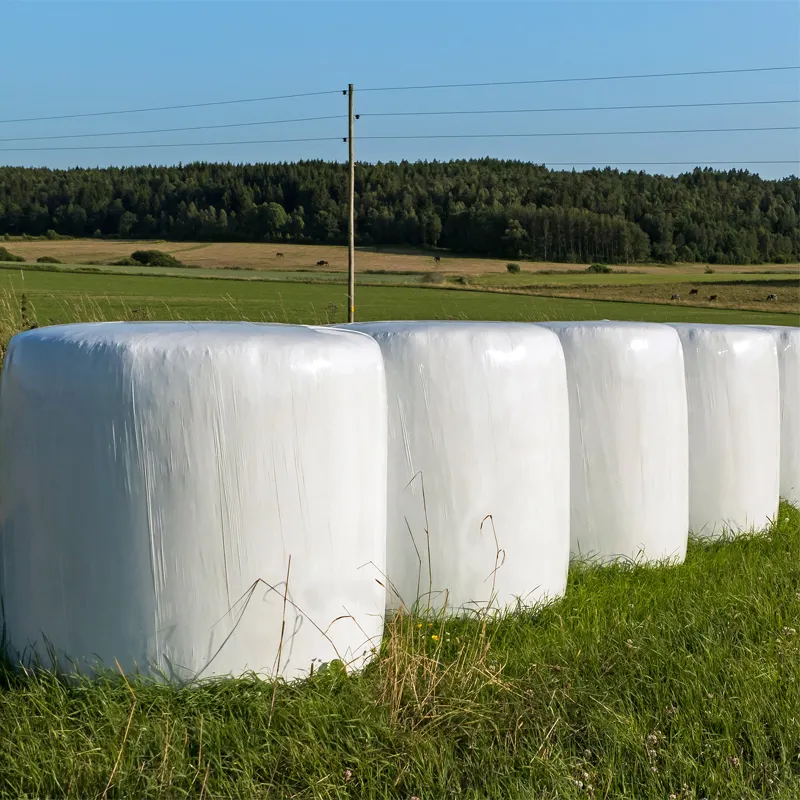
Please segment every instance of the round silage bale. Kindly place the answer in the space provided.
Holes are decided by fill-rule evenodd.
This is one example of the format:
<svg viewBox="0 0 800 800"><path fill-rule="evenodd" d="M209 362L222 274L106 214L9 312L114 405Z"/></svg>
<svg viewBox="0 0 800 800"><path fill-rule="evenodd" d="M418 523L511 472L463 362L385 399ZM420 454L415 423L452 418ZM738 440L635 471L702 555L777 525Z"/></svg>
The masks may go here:
<svg viewBox="0 0 800 800"><path fill-rule="evenodd" d="M558 334L565 353L570 397L571 445L571 549L576 557L592 560L683 561L686 551L688 531L688 466L686 393L682 353L677 333L669 327L650 323L595 321L587 322L541 323Z"/></svg>
<svg viewBox="0 0 800 800"><path fill-rule="evenodd" d="M780 435L780 404L779 373L775 341L767 331L747 326L675 323L684 351L689 415L690 489L690 529L698 536L712 538L725 534L764 528L776 516L779 494Z"/></svg>
<svg viewBox="0 0 800 800"><path fill-rule="evenodd" d="M769 332L776 342L779 371L780 399L781 406L780 417L780 495L800 508L800 328L785 326L758 326Z"/></svg>
<svg viewBox="0 0 800 800"><path fill-rule="evenodd" d="M389 410L389 432L387 573L390 584L388 607L447 608L451 611L538 603L561 595L565 589L569 553L568 414L565 365L558 339L549 332L526 324L463 322L384 322L349 326L371 335L380 345L385 361Z"/></svg>
<svg viewBox="0 0 800 800"><path fill-rule="evenodd" d="M119 666L175 680L253 672L290 678L305 674L313 662L341 659L359 665L381 636L385 593L378 582L385 554L386 407L384 374L379 347L366 336L331 329L239 323L98 323L44 328L17 335L10 344L0 387L0 550L4 559L1 583L7 638L17 659L89 672Z"/></svg>

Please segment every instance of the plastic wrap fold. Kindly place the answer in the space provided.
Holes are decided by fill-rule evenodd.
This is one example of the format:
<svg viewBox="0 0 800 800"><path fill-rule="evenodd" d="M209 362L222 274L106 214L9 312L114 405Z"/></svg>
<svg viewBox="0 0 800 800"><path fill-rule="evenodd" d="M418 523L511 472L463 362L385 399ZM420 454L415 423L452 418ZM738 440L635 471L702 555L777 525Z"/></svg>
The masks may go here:
<svg viewBox="0 0 800 800"><path fill-rule="evenodd" d="M459 609L531 604L561 595L565 588L569 554L568 417L565 365L558 338L548 331L527 324L463 322L386 322L353 326L378 340L385 360L389 408L389 469L387 567L390 584L389 607L398 605Z"/></svg>
<svg viewBox="0 0 800 800"><path fill-rule="evenodd" d="M361 661L382 633L385 592L378 583L385 559L386 397L380 348L369 337L339 330L240 323L102 324L47 327L15 336L6 358L0 392L0 495L2 572L0 578L8 640L19 658L51 664L51 652L63 668L123 667L179 680L252 671L292 677L306 673L313 661Z"/></svg>
<svg viewBox="0 0 800 800"><path fill-rule="evenodd" d="M780 435L780 399L778 362L774 338L767 331L747 326L674 323L684 348L689 416L690 481L690 528L695 535L713 538L726 531L737 532L764 528L776 515L779 492Z"/></svg>
<svg viewBox="0 0 800 800"><path fill-rule="evenodd" d="M762 326L774 337L777 349L781 403L780 495L800 508L800 327Z"/></svg>
<svg viewBox="0 0 800 800"><path fill-rule="evenodd" d="M571 427L571 545L574 556L603 561L621 559L682 561L685 556L688 532L688 462L686 393L682 352L676 331L666 326L644 323L598 321L567 323L541 323L557 333L564 349L568 377Z"/></svg>

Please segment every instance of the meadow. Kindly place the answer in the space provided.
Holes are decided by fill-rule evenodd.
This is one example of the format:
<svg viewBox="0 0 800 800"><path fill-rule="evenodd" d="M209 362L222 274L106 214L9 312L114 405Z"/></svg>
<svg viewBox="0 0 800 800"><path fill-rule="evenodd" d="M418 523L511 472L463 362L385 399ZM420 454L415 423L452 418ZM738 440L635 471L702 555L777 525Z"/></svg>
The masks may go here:
<svg viewBox="0 0 800 800"><path fill-rule="evenodd" d="M479 799L656 798L667 800L790 798L800 795L800 628L800 511L783 503L773 527L761 534L713 544L691 543L686 563L673 567L622 565L602 568L573 565L565 598L542 609L516 612L501 619L400 616L390 620L380 655L362 674L346 674L333 662L303 682L272 684L249 678L172 688L114 674L95 683L63 681L52 675L0 673L0 795L7 797L178 797Z"/></svg>
<svg viewBox="0 0 800 800"><path fill-rule="evenodd" d="M659 798L683 800L800 797L800 511L784 503L770 530L728 542L691 543L686 563L673 568L627 564L604 568L573 564L566 597L547 607L490 618L477 614L459 620L404 614L389 620L380 654L362 674L348 674L334 662L299 684L270 683L248 678L182 687L158 686L134 676L110 675L98 682L67 681L51 674L22 674L0 664L0 797L108 797L445 798ZM607 275L589 274L574 265L527 265L519 275L508 274L504 263L444 273L443 283L430 283L430 257L414 269L402 254L383 255L406 268L390 270L378 259L358 278L357 319L427 318L537 321L592 318L797 325L797 268L724 268L643 266ZM346 310L344 279L330 247L302 258L331 260L324 273L309 272L287 252L277 269L201 260L219 248L276 249L274 245L197 245L180 256L197 269L88 266L88 252L65 254L72 262L46 269L13 263L0 267L0 346L17 331L31 326L82 320L208 319L319 323L342 322ZM64 242L13 242L8 248L33 259L38 246L109 248L107 261L131 253L131 243ZM683 302L684 286L701 286L697 303ZM767 285L780 299L753 309ZM732 307L713 307L705 299L713 290ZM664 298L680 287L681 303Z"/></svg>
<svg viewBox="0 0 800 800"><path fill-rule="evenodd" d="M509 273L505 260L456 257L440 250L437 264L433 253L400 248L385 250L359 248L356 254L359 319L409 317L501 319L578 319L602 316L612 319L682 320L791 322L777 315L797 315L800 305L800 265L760 265L654 264L610 265L608 274L588 272L586 265L522 262L517 273ZM21 281L3 274L24 270L28 293L45 321L54 318L53 306L77 299L104 304L110 317L122 313L129 299L151 318L246 319L326 323L340 320L345 302L347 249L331 246L232 243L150 242L96 239L18 240L7 242L7 249L28 261L24 264L0 264L0 287L21 292ZM136 250L155 248L180 260L178 265L153 267L115 264ZM459 296L391 291L373 291L371 287L459 289ZM549 300L496 300L488 292L532 296ZM765 318L756 320L736 314L720 315L718 310L760 312ZM180 278L192 281L181 288L171 281L157 286L154 278ZM38 258L58 259L59 264L36 264ZM48 270L52 279L31 274ZM119 276L112 283L98 276ZM467 298L467 292L478 292L478 298ZM286 284L305 284L302 290ZM70 274L74 280L54 276ZM643 305L664 306L647 309Z"/></svg>
<svg viewBox="0 0 800 800"><path fill-rule="evenodd" d="M325 324L344 321L346 312L346 287L342 284L289 281L251 281L147 275L88 274L77 272L50 272L16 268L0 269L0 290L11 315L25 294L28 318L40 325L87 319L113 319L120 318L201 320L212 319ZM527 321L597 319L630 319L648 321L698 321L764 324L797 324L797 314L766 311L695 307L689 305L596 299L591 296L563 297L430 286L358 285L356 302L358 320L403 319L470 319Z"/></svg>

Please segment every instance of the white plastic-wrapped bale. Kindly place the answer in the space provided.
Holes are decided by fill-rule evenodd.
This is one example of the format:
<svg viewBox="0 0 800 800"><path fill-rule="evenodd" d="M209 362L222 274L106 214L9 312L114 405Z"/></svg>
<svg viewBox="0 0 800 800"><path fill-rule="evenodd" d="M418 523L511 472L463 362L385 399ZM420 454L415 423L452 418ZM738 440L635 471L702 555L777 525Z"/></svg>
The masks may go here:
<svg viewBox="0 0 800 800"><path fill-rule="evenodd" d="M594 321L569 323L541 323L557 333L564 349L569 386L571 433L571 545L573 554L584 559L603 561L634 559L641 561L684 560L688 535L688 466L686 394L682 352L677 334L669 327L648 323Z"/></svg>
<svg viewBox="0 0 800 800"><path fill-rule="evenodd" d="M387 322L353 326L377 339L385 361L389 410L389 475L387 563L390 609L415 603L457 612L466 608L508 607L518 602L528 605L554 598L564 593L569 559L568 416L565 365L557 336L525 323Z"/></svg>
<svg viewBox="0 0 800 800"><path fill-rule="evenodd" d="M779 374L775 341L767 331L747 326L679 323L673 325L680 337L684 349L689 415L690 490L690 528L694 534L706 538L714 538L726 532L735 533L764 527L776 516L779 494L780 433Z"/></svg>
<svg viewBox="0 0 800 800"><path fill-rule="evenodd" d="M14 336L6 358L0 390L0 487L2 592L8 641L20 659L52 665L51 652L61 668L91 672L100 667L139 671L175 680L253 672L290 678L306 674L314 660L362 662L382 633L385 591L378 582L385 558L386 405L384 372L379 348L368 336L331 329L239 323L98 324L49 327Z"/></svg>
<svg viewBox="0 0 800 800"><path fill-rule="evenodd" d="M774 337L777 349L781 403L780 486L780 495L792 503L800 507L800 327L760 326Z"/></svg>

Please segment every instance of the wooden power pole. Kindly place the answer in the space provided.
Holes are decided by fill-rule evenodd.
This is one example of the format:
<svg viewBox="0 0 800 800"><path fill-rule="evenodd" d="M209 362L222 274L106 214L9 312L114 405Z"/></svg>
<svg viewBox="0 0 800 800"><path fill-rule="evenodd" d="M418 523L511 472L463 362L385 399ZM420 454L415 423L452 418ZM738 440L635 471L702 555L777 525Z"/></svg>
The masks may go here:
<svg viewBox="0 0 800 800"><path fill-rule="evenodd" d="M348 235L348 322L352 323L355 319L354 290L355 279L354 262L354 229L355 183L354 160L354 93L353 84L349 84L348 88L349 122L348 142L349 148L349 212Z"/></svg>

